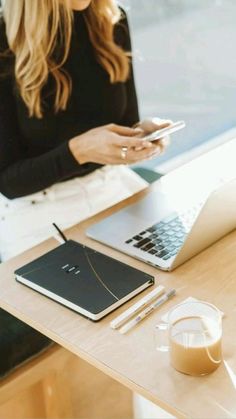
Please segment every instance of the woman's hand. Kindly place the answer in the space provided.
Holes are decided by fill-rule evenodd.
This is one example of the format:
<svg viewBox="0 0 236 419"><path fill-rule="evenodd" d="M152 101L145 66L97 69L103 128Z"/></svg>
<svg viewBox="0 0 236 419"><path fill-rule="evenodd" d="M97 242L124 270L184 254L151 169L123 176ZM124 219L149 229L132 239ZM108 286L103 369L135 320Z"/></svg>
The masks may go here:
<svg viewBox="0 0 236 419"><path fill-rule="evenodd" d="M155 117L153 118L149 118L139 122L134 126L142 129L142 133L139 135L141 138L146 136L157 130L159 130L168 127L172 122L171 120L167 120ZM166 148L169 144L170 140L169 136L162 138L152 142L152 144L156 145L157 147L157 154L162 154L165 150Z"/></svg>
<svg viewBox="0 0 236 419"><path fill-rule="evenodd" d="M140 161L149 159L156 155L157 150L157 146L150 142L143 140L137 136L143 133L141 128L131 128L113 124L109 124L107 125L92 129L74 138L69 141L69 147L71 152L77 161L81 164L92 162L100 164L132 164ZM126 150L122 152L122 146Z"/></svg>

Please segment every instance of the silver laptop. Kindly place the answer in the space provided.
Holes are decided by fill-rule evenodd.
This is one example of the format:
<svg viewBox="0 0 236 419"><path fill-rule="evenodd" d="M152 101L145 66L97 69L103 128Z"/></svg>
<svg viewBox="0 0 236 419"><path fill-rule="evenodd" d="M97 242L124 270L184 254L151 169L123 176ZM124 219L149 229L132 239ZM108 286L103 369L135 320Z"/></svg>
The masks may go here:
<svg viewBox="0 0 236 419"><path fill-rule="evenodd" d="M160 190L151 191L148 195L136 203L121 210L93 225L87 231L87 235L96 240L163 270L172 270L236 228L236 179L232 179L215 187L204 199L191 206L184 211L179 212L170 204L171 200Z"/></svg>

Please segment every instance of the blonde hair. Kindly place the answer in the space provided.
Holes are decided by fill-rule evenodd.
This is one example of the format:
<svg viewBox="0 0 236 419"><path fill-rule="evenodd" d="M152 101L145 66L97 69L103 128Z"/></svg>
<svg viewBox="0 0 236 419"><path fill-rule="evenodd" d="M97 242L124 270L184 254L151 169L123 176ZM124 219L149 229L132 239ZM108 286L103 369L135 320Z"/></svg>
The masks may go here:
<svg viewBox="0 0 236 419"><path fill-rule="evenodd" d="M15 79L21 96L29 111L29 116L39 118L43 116L42 90L47 82L49 75L52 75L56 83L56 89L54 105L54 111L65 110L71 93L72 85L70 77L62 68L67 58L69 52L72 32L73 14L69 4L69 0L5 0L3 10L4 18L6 25L6 31L9 47L15 57ZM129 57L113 40L113 34L114 24L118 22L121 16L120 10L116 4L115 0L93 0L84 13L90 39L98 61L109 75L111 83L127 80L129 72ZM55 58L57 49L60 48L60 57Z"/></svg>

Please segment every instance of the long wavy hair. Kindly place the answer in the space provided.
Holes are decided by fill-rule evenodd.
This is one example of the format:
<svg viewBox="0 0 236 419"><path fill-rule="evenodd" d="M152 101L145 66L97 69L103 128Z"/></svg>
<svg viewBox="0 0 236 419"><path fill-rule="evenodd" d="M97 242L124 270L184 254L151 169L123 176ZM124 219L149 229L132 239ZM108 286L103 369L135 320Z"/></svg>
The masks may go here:
<svg viewBox="0 0 236 419"><path fill-rule="evenodd" d="M6 26L6 33L9 47L15 58L15 79L20 94L29 111L29 117L43 118L43 110L42 90L47 82L49 75L53 76L56 86L54 105L55 114L61 110L65 110L71 93L72 85L70 77L63 68L69 52L72 33L73 14L68 0L4 0L3 7L3 14ZM113 34L114 24L121 19L121 12L117 5L115 0L92 0L88 8L84 11L84 15L90 39L93 46L97 60L109 75L111 83L126 81L129 73L129 57L113 40ZM55 53L59 49L61 54Z"/></svg>

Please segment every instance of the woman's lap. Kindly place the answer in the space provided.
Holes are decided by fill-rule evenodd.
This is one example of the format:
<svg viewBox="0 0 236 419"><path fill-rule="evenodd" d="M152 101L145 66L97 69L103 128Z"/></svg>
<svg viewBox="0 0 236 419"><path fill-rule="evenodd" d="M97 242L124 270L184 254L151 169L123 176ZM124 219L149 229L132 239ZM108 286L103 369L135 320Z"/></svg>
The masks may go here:
<svg viewBox="0 0 236 419"><path fill-rule="evenodd" d="M4 261L43 241L51 236L55 233L52 227L52 223L55 222L63 229L67 228L109 207L146 187L147 183L126 166L107 166L83 178L77 178L57 184L43 191L24 198L9 200L0 195L0 247L1 259Z"/></svg>

